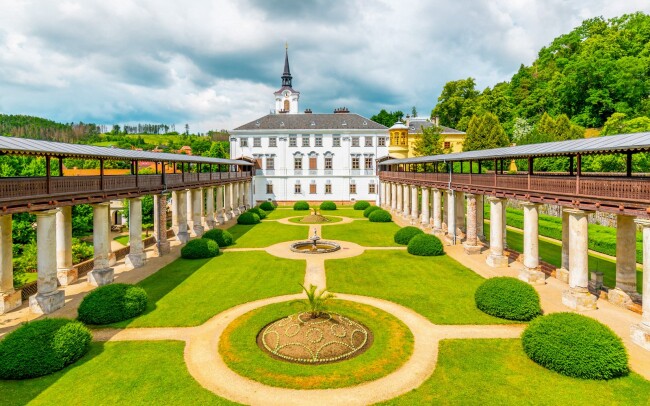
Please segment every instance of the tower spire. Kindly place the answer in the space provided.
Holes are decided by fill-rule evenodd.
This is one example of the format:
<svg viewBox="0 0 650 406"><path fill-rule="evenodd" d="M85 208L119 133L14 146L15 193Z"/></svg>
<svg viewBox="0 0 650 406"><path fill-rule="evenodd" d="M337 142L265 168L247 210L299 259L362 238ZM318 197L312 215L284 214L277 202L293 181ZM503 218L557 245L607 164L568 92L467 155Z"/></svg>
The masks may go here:
<svg viewBox="0 0 650 406"><path fill-rule="evenodd" d="M291 87L292 85L292 76L290 72L288 54L288 43L285 43L285 58L284 71L282 77L281 75L282 83L282 87L286 86Z"/></svg>

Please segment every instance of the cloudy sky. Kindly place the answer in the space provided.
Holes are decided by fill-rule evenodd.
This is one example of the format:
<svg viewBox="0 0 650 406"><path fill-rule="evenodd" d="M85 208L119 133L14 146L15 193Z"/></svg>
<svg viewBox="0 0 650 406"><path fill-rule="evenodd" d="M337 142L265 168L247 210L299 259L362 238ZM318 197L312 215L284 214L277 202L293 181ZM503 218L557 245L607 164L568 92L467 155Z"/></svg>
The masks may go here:
<svg viewBox="0 0 650 406"><path fill-rule="evenodd" d="M540 48L586 19L600 15L608 18L635 11L650 13L649 0L475 0L402 1L276 0L101 0L0 0L0 113L37 115L64 122L80 121L106 124L136 122L190 124L190 130L231 129L268 113L273 106L272 92L279 88L283 64L285 40L288 44L295 89L301 91L300 110L308 107L317 112L329 112L341 105L368 117L383 108L408 112L415 105L421 115L428 115L446 81L474 76L480 89L508 79L522 63L531 64Z"/></svg>

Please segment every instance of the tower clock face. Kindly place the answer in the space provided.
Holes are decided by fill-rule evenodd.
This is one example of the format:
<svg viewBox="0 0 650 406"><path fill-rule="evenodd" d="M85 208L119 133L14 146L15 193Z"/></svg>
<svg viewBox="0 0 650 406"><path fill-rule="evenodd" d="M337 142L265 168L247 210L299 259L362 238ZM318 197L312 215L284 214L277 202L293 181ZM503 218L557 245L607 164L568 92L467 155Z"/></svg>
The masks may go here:
<svg viewBox="0 0 650 406"><path fill-rule="evenodd" d="M290 93L289 91L285 91L284 94L285 97L289 97Z"/></svg>

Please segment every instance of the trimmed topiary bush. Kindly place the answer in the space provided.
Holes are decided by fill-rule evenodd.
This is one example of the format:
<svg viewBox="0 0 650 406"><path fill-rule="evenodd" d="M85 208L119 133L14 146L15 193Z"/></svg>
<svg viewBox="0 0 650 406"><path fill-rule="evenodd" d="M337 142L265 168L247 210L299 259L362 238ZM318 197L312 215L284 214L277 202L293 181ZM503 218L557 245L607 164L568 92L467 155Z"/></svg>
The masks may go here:
<svg viewBox="0 0 650 406"><path fill-rule="evenodd" d="M533 287L526 283L518 279L511 277L497 277L486 280L475 292L475 300L477 308L486 313L504 319L522 321L528 321L542 314L539 295Z"/></svg>
<svg viewBox="0 0 650 406"><path fill-rule="evenodd" d="M370 214L368 218L370 222L390 222L392 221L392 217L390 213L389 212L382 209L378 209L380 210L375 210L371 213ZM372 206L375 207L377 206Z"/></svg>
<svg viewBox="0 0 650 406"><path fill-rule="evenodd" d="M88 351L92 336L90 330L80 322L68 319L52 318L27 323L6 336L0 343L0 379L12 380L32 378L47 375L62 369L78 360Z"/></svg>
<svg viewBox="0 0 650 406"><path fill-rule="evenodd" d="M293 209L297 211L309 210L310 208L308 202L304 201L298 201L293 205Z"/></svg>
<svg viewBox="0 0 650 406"><path fill-rule="evenodd" d="M441 241L436 236L429 234L423 234L425 233L414 236L407 245L407 252L413 255L422 256L435 256L444 255L444 249Z"/></svg>
<svg viewBox="0 0 650 406"><path fill-rule="evenodd" d="M424 234L424 232L419 228L411 226L407 226L400 229L394 235L394 241L399 244L403 245L407 245L413 237L419 234Z"/></svg>
<svg viewBox="0 0 650 406"><path fill-rule="evenodd" d="M259 207L253 207L246 211L251 212L257 214L261 220L267 217L268 215L268 213L264 210Z"/></svg>
<svg viewBox="0 0 650 406"><path fill-rule="evenodd" d="M320 204L320 210L324 210L329 211L338 209L335 203L331 201L325 201Z"/></svg>
<svg viewBox="0 0 650 406"><path fill-rule="evenodd" d="M225 230L215 228L204 233L202 238L210 239L216 242L219 247L226 247L232 245L234 241L232 234Z"/></svg>
<svg viewBox="0 0 650 406"><path fill-rule="evenodd" d="M205 238L201 238L199 239L190 240L181 250L181 257L187 259L197 259L210 258L219 255L219 246L214 240ZM252 213L251 213L251 215L258 216ZM259 223L259 217L258 220Z"/></svg>
<svg viewBox="0 0 650 406"><path fill-rule="evenodd" d="M375 211L378 210L384 210L377 206L370 206L366 208L363 213L364 217L369 218L370 214Z"/></svg>
<svg viewBox="0 0 650 406"><path fill-rule="evenodd" d="M372 205L367 201L361 200L356 202L355 203L353 207L354 210L364 210Z"/></svg>
<svg viewBox="0 0 650 406"><path fill-rule="evenodd" d="M260 208L265 211L268 212L272 211L276 208L275 207L272 202L267 201L260 204L259 207Z"/></svg>
<svg viewBox="0 0 650 406"><path fill-rule="evenodd" d="M99 287L88 294L82 301L78 309L78 319L86 324L99 325L113 323L129 319L137 316L141 314L145 311L147 303L147 292L142 288L134 285L118 283L108 285Z"/></svg>
<svg viewBox="0 0 650 406"><path fill-rule="evenodd" d="M522 335L522 343L525 353L535 362L549 369L564 375L577 378L607 380L625 375L629 372L628 361L628 356L621 340L610 328L599 322L588 317L573 313L556 313L536 318L531 322Z"/></svg>
<svg viewBox="0 0 650 406"><path fill-rule="evenodd" d="M260 219L259 215L253 212L249 211L243 213L237 218L237 222L238 224L247 225L251 225L260 223Z"/></svg>

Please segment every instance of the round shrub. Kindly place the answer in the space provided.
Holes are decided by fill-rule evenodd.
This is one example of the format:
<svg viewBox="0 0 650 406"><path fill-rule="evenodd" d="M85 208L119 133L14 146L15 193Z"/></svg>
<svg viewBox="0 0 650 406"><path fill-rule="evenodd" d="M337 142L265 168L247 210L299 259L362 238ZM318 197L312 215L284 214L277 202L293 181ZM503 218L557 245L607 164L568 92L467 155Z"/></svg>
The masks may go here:
<svg viewBox="0 0 650 406"><path fill-rule="evenodd" d="M190 240L181 250L181 257L187 259L198 259L216 257L219 253L219 246L214 240L205 238ZM259 217L258 220L259 223Z"/></svg>
<svg viewBox="0 0 650 406"><path fill-rule="evenodd" d="M531 322L522 335L522 343L525 353L535 362L549 369L564 375L577 378L607 380L628 374L628 356L621 340L610 328L593 319L574 313L556 313L536 318Z"/></svg>
<svg viewBox="0 0 650 406"><path fill-rule="evenodd" d="M147 294L145 290L140 287L128 284L118 283L103 286L96 289L89 293L82 301L78 309L78 319L87 324L100 325L118 322L132 318L141 314L145 311L147 303Z"/></svg>
<svg viewBox="0 0 650 406"><path fill-rule="evenodd" d="M310 208L308 202L304 201L298 201L293 205L293 209L297 211L309 210Z"/></svg>
<svg viewBox="0 0 650 406"><path fill-rule="evenodd" d="M275 208L275 207L272 202L267 201L262 203L259 206L259 208L267 212L273 211Z"/></svg>
<svg viewBox="0 0 650 406"><path fill-rule="evenodd" d="M9 334L0 342L0 379L12 380L32 378L50 374L62 369L78 360L88 351L92 336L90 330L80 322L68 319L52 318L27 323Z"/></svg>
<svg viewBox="0 0 650 406"><path fill-rule="evenodd" d="M216 228L208 231L203 234L203 238L212 240L216 242L219 247L226 247L232 245L234 241L233 237L228 231Z"/></svg>
<svg viewBox="0 0 650 406"><path fill-rule="evenodd" d="M516 278L510 277L497 277L486 280L475 292L475 300L477 308L486 313L504 319L522 321L528 321L542 314L539 295L533 287L526 283Z"/></svg>
<svg viewBox="0 0 650 406"><path fill-rule="evenodd" d="M411 226L407 226L402 228L395 233L394 237L394 241L399 244L403 245L407 245L413 237L419 234L424 234L424 232L419 228Z"/></svg>
<svg viewBox="0 0 650 406"><path fill-rule="evenodd" d="M260 219L259 215L253 212L249 211L242 213L237 219L237 224L248 225L256 224L260 223Z"/></svg>
<svg viewBox="0 0 650 406"><path fill-rule="evenodd" d="M370 222L390 222L392 221L392 217L390 213L389 212L382 209L381 209L373 211L368 218Z"/></svg>
<svg viewBox="0 0 650 406"><path fill-rule="evenodd" d="M253 207L248 210L248 212L251 212L257 214L261 220L267 217L268 215L268 213L264 210L259 207Z"/></svg>
<svg viewBox="0 0 650 406"><path fill-rule="evenodd" d="M422 256L438 256L444 254L444 249L442 244L440 240L436 236L428 234L423 233L415 236L411 239L407 246L407 252L413 255Z"/></svg>
<svg viewBox="0 0 650 406"><path fill-rule="evenodd" d="M369 207L370 207L370 203L367 201L362 200L355 202L355 203L353 207L354 210L364 210Z"/></svg>
<svg viewBox="0 0 650 406"><path fill-rule="evenodd" d="M335 203L331 201L325 201L320 204L320 210L329 210L329 211L338 209Z"/></svg>
<svg viewBox="0 0 650 406"><path fill-rule="evenodd" d="M363 213L364 217L369 218L369 215L373 212L377 210L384 210L377 206L370 206L365 209L364 209Z"/></svg>

